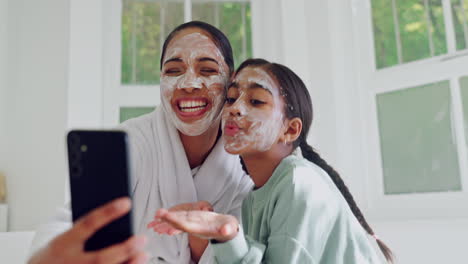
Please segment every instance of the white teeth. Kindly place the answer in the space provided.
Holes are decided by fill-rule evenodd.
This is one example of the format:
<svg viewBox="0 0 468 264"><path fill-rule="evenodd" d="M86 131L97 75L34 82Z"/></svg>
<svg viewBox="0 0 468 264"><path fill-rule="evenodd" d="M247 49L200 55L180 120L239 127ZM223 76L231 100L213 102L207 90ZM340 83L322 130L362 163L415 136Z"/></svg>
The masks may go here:
<svg viewBox="0 0 468 264"><path fill-rule="evenodd" d="M195 108L193 107L201 108L205 107L207 104L206 102L199 100L192 100L190 101L180 101L179 104L179 108Z"/></svg>
<svg viewBox="0 0 468 264"><path fill-rule="evenodd" d="M204 109L204 105L203 107L189 108L182 108L181 111L184 112L193 112L198 111Z"/></svg>

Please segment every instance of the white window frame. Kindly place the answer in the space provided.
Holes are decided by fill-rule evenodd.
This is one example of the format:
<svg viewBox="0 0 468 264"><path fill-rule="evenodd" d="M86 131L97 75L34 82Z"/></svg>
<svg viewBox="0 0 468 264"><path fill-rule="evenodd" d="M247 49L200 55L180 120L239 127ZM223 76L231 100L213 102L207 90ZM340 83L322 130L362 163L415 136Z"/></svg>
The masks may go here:
<svg viewBox="0 0 468 264"><path fill-rule="evenodd" d="M107 29L104 33L103 66L104 68L103 77L103 126L108 127L115 127L119 122L119 113L121 107L150 107L160 105L160 89L159 85L121 85L121 23L122 1L109 0L105 0L104 28ZM174 1L184 2L184 21L187 22L191 20L192 8L192 0L176 0ZM245 0L215 0L221 2L251 2L251 6L253 1ZM197 3L204 2L213 2L214 0L196 0ZM254 29L253 25L254 21L252 19L252 30ZM255 54L255 49L253 46L253 51ZM252 35L252 43L254 39Z"/></svg>
<svg viewBox="0 0 468 264"><path fill-rule="evenodd" d="M382 69L376 70L372 21L371 0L352 0L353 30L356 40L355 51L357 55L358 83L360 88L361 114L362 118L363 146L367 168L368 198L369 213L373 219L388 221L393 220L403 220L421 218L455 218L468 216L468 160L465 136L462 104L460 92L459 77L468 75L468 50L457 51L452 16L450 8L450 0L442 0L444 12L448 54L443 55ZM376 94L437 82L449 79L452 98L452 119L454 132L456 136L462 191L458 192L446 192L388 195L384 195L383 175L376 103Z"/></svg>

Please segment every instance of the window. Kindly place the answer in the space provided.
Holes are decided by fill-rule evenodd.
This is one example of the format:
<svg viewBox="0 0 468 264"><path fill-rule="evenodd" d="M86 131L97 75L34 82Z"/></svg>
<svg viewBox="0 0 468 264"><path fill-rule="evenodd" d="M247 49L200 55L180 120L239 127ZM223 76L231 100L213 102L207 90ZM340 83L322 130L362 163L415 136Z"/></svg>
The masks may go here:
<svg viewBox="0 0 468 264"><path fill-rule="evenodd" d="M363 114L366 118L365 130L370 140L367 147L369 174L369 181L372 185L371 206L374 213L388 219L403 217L460 215L462 204L452 202L461 199L468 202L468 158L467 154L468 100L468 41L468 0L368 0L358 5L354 14L355 30L358 34L362 99L367 104L363 109Z"/></svg>
<svg viewBox="0 0 468 264"><path fill-rule="evenodd" d="M134 115L127 115L129 111L133 113L145 113L140 109L149 109L159 103L159 99L160 55L163 43L168 34L178 25L190 20L200 20L211 24L217 27L227 35L233 48L235 64L237 66L247 58L252 57L251 30L251 17L250 2L246 0L193 0L189 1L179 0L123 0L121 5L120 20L121 25L120 72L113 75L119 81L115 83L114 89L121 91L108 91L115 100L109 103L107 118L109 125L114 124L118 121L124 121L128 117L134 117Z"/></svg>

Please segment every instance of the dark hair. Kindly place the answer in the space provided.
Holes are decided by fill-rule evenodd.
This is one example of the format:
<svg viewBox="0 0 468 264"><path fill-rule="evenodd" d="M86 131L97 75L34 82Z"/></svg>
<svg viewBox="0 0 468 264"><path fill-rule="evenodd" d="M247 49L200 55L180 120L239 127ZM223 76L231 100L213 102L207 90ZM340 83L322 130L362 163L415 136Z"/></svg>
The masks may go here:
<svg viewBox="0 0 468 264"><path fill-rule="evenodd" d="M347 187L336 170L327 163L307 142L307 136L312 122L313 116L312 103L310 95L303 81L291 70L285 66L275 63L271 63L262 59L248 59L240 65L236 72L240 72L243 68L250 67L262 67L277 81L281 90L281 94L284 98L285 102L285 107L284 112L287 118L290 119L297 117L301 119L303 124L301 133L297 140L293 142L293 149L299 146L304 157L324 170L328 174L347 202L354 215L367 233L375 237L379 247L388 261L393 263L393 254L389 248L377 237L365 218ZM241 158L241 163L245 169L244 161Z"/></svg>
<svg viewBox="0 0 468 264"><path fill-rule="evenodd" d="M171 40L176 36L178 32L188 28L198 28L204 31L209 35L216 46L217 46L224 58L225 62L229 68L231 74L234 70L234 62L232 48L228 39L225 34L215 27L207 23L199 21L191 21L177 26L167 37L163 45L162 50L160 61L160 68L161 70L163 65L163 61L166 51L167 47Z"/></svg>

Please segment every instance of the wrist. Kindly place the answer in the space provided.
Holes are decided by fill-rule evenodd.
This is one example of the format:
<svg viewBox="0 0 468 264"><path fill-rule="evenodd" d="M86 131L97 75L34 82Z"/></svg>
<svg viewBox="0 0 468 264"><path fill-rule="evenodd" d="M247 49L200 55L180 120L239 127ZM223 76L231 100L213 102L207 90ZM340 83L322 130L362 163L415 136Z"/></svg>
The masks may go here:
<svg viewBox="0 0 468 264"><path fill-rule="evenodd" d="M225 236L219 238L213 239L210 240L210 242L215 244L220 243L224 243L233 239L237 236L240 229L239 226L238 222L234 228L232 225L224 226L222 231L220 232L223 234L225 234Z"/></svg>

